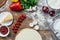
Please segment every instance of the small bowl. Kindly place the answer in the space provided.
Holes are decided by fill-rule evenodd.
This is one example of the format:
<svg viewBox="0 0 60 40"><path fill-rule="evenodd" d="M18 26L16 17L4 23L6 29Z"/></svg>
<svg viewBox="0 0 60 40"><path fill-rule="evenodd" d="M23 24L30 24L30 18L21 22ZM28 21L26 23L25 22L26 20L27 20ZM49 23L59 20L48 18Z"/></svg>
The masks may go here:
<svg viewBox="0 0 60 40"><path fill-rule="evenodd" d="M0 31L0 36L3 37L4 37L8 36L10 31L9 28L10 27L5 26L7 28L8 30L7 34L3 35ZM3 26L4 26L5 25L2 25L1 27L0 25L0 28Z"/></svg>
<svg viewBox="0 0 60 40"><path fill-rule="evenodd" d="M13 18L13 17L12 13L11 13L7 11L3 12L1 12L0 17L0 22L5 18L8 13L12 18ZM13 19L12 20L6 21L8 22L4 22L0 25L10 26L13 22Z"/></svg>
<svg viewBox="0 0 60 40"><path fill-rule="evenodd" d="M55 34L57 37L60 40L60 31L57 31L54 26L54 24L57 19L60 19L60 14L56 15L53 19L53 21L51 25L49 25L52 30ZM59 34L59 35L58 34ZM57 35L58 35L58 36Z"/></svg>
<svg viewBox="0 0 60 40"><path fill-rule="evenodd" d="M51 4L49 4L49 2L48 2L49 0L46 0L46 2L48 6L53 9L60 9L60 7L57 6L57 7L54 7L50 5L54 2L51 2ZM50 1L51 1L51 0Z"/></svg>
<svg viewBox="0 0 60 40"><path fill-rule="evenodd" d="M5 4L1 7L0 6L0 11L2 11L6 9L9 5L9 0L7 0Z"/></svg>

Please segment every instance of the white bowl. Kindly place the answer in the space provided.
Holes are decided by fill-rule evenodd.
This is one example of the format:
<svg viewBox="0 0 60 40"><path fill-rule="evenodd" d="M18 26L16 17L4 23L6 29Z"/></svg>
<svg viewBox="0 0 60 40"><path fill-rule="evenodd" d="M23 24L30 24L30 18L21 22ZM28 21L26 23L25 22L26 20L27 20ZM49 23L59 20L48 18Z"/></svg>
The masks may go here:
<svg viewBox="0 0 60 40"><path fill-rule="evenodd" d="M53 8L54 9L60 9L60 0L46 0L49 7Z"/></svg>
<svg viewBox="0 0 60 40"><path fill-rule="evenodd" d="M3 35L0 31L0 36L3 37L4 37L8 36L10 31L9 29L10 28L6 26L8 30L7 34ZM1 26L0 27L1 28L3 26L5 26L3 25Z"/></svg>
<svg viewBox="0 0 60 40"><path fill-rule="evenodd" d="M4 16L5 18L7 14L10 14L13 18L13 15L9 12L2 12L0 15L0 23L4 18ZM3 25L8 26L12 24L13 20L11 20L9 21L2 24Z"/></svg>
<svg viewBox="0 0 60 40"><path fill-rule="evenodd" d="M1 7L0 6L0 11L2 11L6 9L9 5L9 0L7 0L5 4Z"/></svg>

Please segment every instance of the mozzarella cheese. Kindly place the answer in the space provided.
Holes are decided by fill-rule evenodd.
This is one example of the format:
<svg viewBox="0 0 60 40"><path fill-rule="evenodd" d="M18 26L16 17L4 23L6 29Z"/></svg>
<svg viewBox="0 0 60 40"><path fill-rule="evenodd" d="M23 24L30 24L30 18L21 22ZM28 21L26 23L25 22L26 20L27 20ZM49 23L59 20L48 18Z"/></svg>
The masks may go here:
<svg viewBox="0 0 60 40"><path fill-rule="evenodd" d="M3 23L4 22L6 22L12 20L13 18L9 13L4 19Z"/></svg>
<svg viewBox="0 0 60 40"><path fill-rule="evenodd" d="M4 19L0 22L1 24L7 22L14 19L13 18L9 13L3 18Z"/></svg>

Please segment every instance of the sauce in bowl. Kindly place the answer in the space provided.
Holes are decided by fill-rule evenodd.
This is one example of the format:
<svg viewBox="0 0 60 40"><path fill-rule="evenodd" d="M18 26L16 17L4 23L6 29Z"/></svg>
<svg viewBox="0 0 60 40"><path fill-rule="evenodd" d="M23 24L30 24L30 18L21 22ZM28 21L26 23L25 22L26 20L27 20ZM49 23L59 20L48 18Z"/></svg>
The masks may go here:
<svg viewBox="0 0 60 40"><path fill-rule="evenodd" d="M6 34L8 33L8 28L6 26L2 26L0 29L1 34L5 35Z"/></svg>

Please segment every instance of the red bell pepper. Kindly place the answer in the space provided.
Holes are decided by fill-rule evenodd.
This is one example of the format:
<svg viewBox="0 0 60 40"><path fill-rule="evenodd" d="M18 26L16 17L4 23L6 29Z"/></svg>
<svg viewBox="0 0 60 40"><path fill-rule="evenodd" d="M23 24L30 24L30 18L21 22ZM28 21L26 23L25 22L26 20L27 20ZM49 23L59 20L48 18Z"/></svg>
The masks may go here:
<svg viewBox="0 0 60 40"><path fill-rule="evenodd" d="M17 11L22 10L22 6L21 6L20 2L17 2L12 4L8 7L12 10L15 11Z"/></svg>

